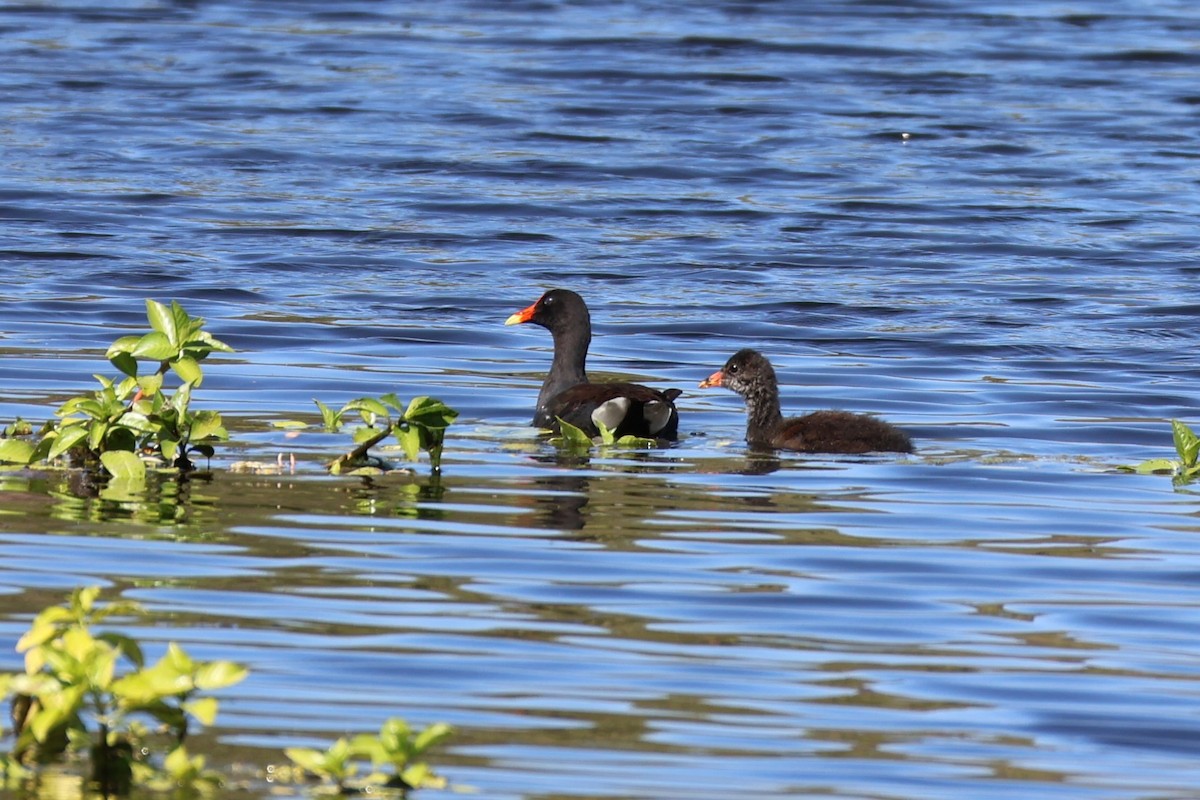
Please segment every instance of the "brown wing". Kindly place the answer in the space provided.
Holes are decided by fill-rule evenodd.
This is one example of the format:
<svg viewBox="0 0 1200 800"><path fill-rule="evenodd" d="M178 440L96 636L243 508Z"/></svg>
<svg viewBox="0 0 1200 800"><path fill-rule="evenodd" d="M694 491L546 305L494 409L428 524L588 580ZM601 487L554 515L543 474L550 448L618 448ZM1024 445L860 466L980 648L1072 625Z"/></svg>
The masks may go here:
<svg viewBox="0 0 1200 800"><path fill-rule="evenodd" d="M890 424L870 416L842 411L819 411L801 417L786 419L779 430L772 439L772 445L779 448L806 452L823 453L912 452L913 446L907 434Z"/></svg>
<svg viewBox="0 0 1200 800"><path fill-rule="evenodd" d="M673 400L682 393L676 389L658 391L642 385L629 383L586 383L572 386L550 399L536 414L534 423L543 427L555 428L556 418L560 418L594 436L599 434L593 415L598 415L616 436L630 435L673 439L677 437L678 417Z"/></svg>

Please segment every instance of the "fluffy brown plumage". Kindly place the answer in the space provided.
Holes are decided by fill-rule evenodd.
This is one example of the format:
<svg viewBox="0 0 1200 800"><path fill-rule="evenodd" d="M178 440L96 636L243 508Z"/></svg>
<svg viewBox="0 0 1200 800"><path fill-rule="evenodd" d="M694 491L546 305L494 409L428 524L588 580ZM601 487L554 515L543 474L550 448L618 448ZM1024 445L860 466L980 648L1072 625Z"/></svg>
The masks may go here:
<svg viewBox="0 0 1200 800"><path fill-rule="evenodd" d="M700 383L700 388L722 386L735 392L745 400L747 411L746 440L751 446L804 452L853 454L880 451L909 453L914 450L909 436L894 426L870 416L843 411L818 411L800 417L784 418L781 411L777 378L769 361L755 350L743 349L730 358L722 369Z"/></svg>

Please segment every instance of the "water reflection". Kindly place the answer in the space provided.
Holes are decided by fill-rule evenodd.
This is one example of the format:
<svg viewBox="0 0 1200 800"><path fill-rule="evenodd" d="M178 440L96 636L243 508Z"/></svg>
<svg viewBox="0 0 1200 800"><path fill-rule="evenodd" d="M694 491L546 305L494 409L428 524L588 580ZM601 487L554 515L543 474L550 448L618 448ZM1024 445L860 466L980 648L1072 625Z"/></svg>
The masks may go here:
<svg viewBox="0 0 1200 800"><path fill-rule="evenodd" d="M589 494L591 482L588 478L576 475L550 475L546 477L518 483L521 494L520 504L530 507L536 527L553 530L582 532L588 520L585 511L591 499ZM565 465L572 467L586 466L579 463L583 459L571 459L572 463Z"/></svg>
<svg viewBox="0 0 1200 800"><path fill-rule="evenodd" d="M125 520L148 526L190 526L204 521L206 513L210 518L213 496L205 493L213 473L195 472L184 475L150 472L144 485L133 487L117 484L91 471L72 469L59 471L0 473L0 489L10 510L20 511L25 523L42 519L45 532L52 532L53 523L106 522Z"/></svg>
<svg viewBox="0 0 1200 800"><path fill-rule="evenodd" d="M995 770L1011 781L1042 781L1052 770L1022 772L1041 734L1017 725L1000 740L981 722L997 702L1021 705L1022 691L985 690L995 663L1024 663L1064 682L1091 672L1088 656L1135 658L1104 625L1062 624L1020 598L1061 599L1060 584L1117 587L1133 598L1140 577L1117 554L1137 552L1127 541L1069 533L1025 537L1022 515L1063 493L1046 490L1020 508L975 492L972 506L920 501L947 468L880 461L756 460L687 446L563 464L553 450L501 461L516 474L493 476L494 454L455 463L439 481L420 472L361 479L305 474L264 476L215 471L197 482L159 484L140 510L128 514L96 497L73 498L68 476L6 475L0 489L20 512L0 517L0 574L23 589L11 607L27 614L68 583L113 582L171 622L150 637L181 637L203 657L236 657L250 662L256 677L231 703L240 742L271 748L280 734L264 722L304 697L304 711L287 724L312 731L336 729L348 708L367 719L379 708L370 688L399 671L426 699L386 711L459 722L470 737L446 761L465 782L492 782L514 758L529 769L563 748L590 748L604 732L609 747L666 760L645 769L662 777L692 767L697 748L712 758L728 750L731 730L745 738L740 753L775 757L793 750L865 763L941 759L967 719L979 721L960 746L978 754L994 751ZM954 466L956 480L997 481L1004 468L968 463ZM952 508L959 518L935 519L927 512ZM331 669L339 675L341 690L327 684Z"/></svg>

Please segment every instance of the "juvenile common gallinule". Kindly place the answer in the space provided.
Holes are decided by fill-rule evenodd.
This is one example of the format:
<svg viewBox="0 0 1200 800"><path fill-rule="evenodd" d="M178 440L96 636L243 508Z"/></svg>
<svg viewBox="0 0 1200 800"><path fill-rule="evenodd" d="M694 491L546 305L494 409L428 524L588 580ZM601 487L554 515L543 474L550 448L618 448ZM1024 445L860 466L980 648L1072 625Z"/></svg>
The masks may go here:
<svg viewBox="0 0 1200 800"><path fill-rule="evenodd" d="M722 368L700 383L700 388L719 386L732 390L745 400L747 411L746 440L751 446L816 453L837 453L852 454L880 451L909 453L914 450L909 436L894 426L870 416L842 411L818 411L800 417L784 418L781 412L777 379L771 364L763 355L751 349L743 349L731 357Z"/></svg>
<svg viewBox="0 0 1200 800"><path fill-rule="evenodd" d="M538 427L555 429L560 418L594 436L598 434L597 419L617 436L628 435L673 439L677 437L678 415L673 401L682 393L677 389L657 390L634 383L590 383L585 372L585 362L591 338L590 316L586 304L577 293L564 289L553 289L545 293L538 301L509 317L504 325L532 322L549 330L553 336L554 354L551 366L540 391L532 424Z"/></svg>

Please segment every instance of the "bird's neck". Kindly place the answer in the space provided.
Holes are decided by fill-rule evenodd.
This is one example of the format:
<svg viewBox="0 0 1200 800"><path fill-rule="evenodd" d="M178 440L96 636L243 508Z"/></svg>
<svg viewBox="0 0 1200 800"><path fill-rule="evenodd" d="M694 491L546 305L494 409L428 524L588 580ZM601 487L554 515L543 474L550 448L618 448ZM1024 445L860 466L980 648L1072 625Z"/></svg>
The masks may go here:
<svg viewBox="0 0 1200 800"><path fill-rule="evenodd" d="M591 336L590 331L576 329L570 330L552 331L554 350L553 360L542 387L538 400L540 406L564 390L578 384L587 382L585 367L586 358Z"/></svg>
<svg viewBox="0 0 1200 800"><path fill-rule="evenodd" d="M747 409L747 433L746 438L748 442L768 442L781 426L783 420L782 416L778 388L772 384L752 387L744 397Z"/></svg>

